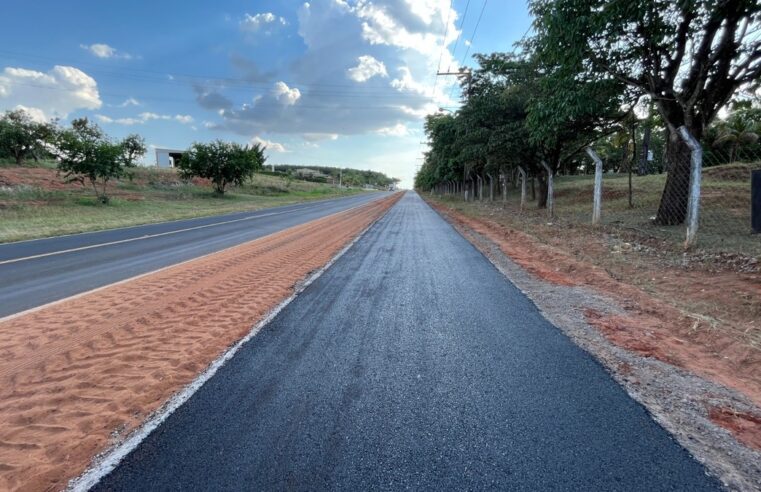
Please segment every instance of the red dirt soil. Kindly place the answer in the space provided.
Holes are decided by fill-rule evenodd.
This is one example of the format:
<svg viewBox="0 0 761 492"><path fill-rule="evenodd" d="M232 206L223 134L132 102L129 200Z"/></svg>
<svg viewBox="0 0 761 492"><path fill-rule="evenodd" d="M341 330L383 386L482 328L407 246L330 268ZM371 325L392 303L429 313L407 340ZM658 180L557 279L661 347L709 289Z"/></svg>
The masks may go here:
<svg viewBox="0 0 761 492"><path fill-rule="evenodd" d="M188 384L215 359L249 332L256 322L293 292L293 287L309 273L323 266L345 245L398 200L398 195L285 230L205 257L0 321L3 344L0 348L0 490L52 490L64 488L68 480L82 473L92 458L123 438L176 392Z"/></svg>
<svg viewBox="0 0 761 492"><path fill-rule="evenodd" d="M752 415L747 413L737 412L730 409L722 408L709 408L709 416L713 422L722 427L731 431L737 438L741 442L750 448L761 449L761 416Z"/></svg>
<svg viewBox="0 0 761 492"><path fill-rule="evenodd" d="M67 183L56 169L46 168L18 167L0 167L0 186L17 186L24 185L49 191L55 191L62 190L91 192L89 183L84 186L77 182ZM145 168L140 170L156 170L155 178L164 181L168 184L178 184L182 182L176 172L170 169ZM121 182L126 183L130 182L128 178L110 181L110 194L129 200L142 200L143 196L117 189L116 185ZM144 174L140 173L134 177L133 184L144 186L148 184L148 179ZM194 177L191 181L194 185L203 186L210 186L211 182L207 179Z"/></svg>
<svg viewBox="0 0 761 492"><path fill-rule="evenodd" d="M605 316L591 309L585 311L586 319L614 344L637 353L674 365L741 392L761 407L761 350L752 347L736 332L694 317L635 286L614 278L604 269L574 257L568 251L540 242L537 238L491 220L469 216L434 202L428 202L467 236L471 230L488 238L498 245L503 252L523 268L538 277L552 283L568 286L585 286L616 300L627 312L621 316ZM761 298L761 286L755 277L733 273L668 271L662 268L658 273L666 278L673 276L675 280L659 283L658 295L676 298L688 295L721 303L728 312L747 312L743 294L754 293ZM740 441L761 450L757 436L761 431L761 424L754 420L742 420L742 426L725 419L713 420L736 434ZM739 319L751 329L758 330L753 319Z"/></svg>
<svg viewBox="0 0 761 492"><path fill-rule="evenodd" d="M0 186L11 186L26 185L49 190L75 190L83 188L79 183L66 183L57 173L55 169L40 168L10 167L8 168L0 168Z"/></svg>

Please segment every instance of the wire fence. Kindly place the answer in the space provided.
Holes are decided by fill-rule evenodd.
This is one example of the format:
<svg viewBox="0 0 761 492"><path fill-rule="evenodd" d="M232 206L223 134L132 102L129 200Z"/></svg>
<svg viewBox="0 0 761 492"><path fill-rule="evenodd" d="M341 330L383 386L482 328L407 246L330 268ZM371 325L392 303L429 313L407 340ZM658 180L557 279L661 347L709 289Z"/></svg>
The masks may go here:
<svg viewBox="0 0 761 492"><path fill-rule="evenodd" d="M594 151L584 158L583 175L554 175L548 184L546 175L533 176L521 169L497 175L471 176L463 182L449 182L435 188L434 193L464 199L500 202L507 212L532 220L571 224L586 224L628 231L644 239L653 239L672 246L675 251L686 246L708 251L757 257L761 257L761 147L732 145L715 148L698 148L697 154L691 150L685 141L673 152L624 163L597 162ZM553 188L545 209L540 207L540 195L548 187ZM692 222L694 229L690 238L689 227Z"/></svg>

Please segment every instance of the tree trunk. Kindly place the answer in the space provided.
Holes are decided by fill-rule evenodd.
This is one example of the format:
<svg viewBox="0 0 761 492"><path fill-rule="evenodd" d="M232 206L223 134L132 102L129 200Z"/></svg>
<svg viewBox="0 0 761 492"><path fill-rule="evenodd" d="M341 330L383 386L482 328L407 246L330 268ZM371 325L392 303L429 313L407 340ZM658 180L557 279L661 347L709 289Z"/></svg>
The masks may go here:
<svg viewBox="0 0 761 492"><path fill-rule="evenodd" d="M651 135L651 129L649 125L645 127L644 132L642 146L642 152L640 156L639 163L638 175L642 176L643 175L647 174L647 168L649 164L648 160Z"/></svg>
<svg viewBox="0 0 761 492"><path fill-rule="evenodd" d="M530 179L531 201L535 201L536 199L536 192L534 179L533 175ZM545 191L544 196L546 196L546 188Z"/></svg>
<svg viewBox="0 0 761 492"><path fill-rule="evenodd" d="M628 167L628 200L629 208L633 208L633 197L632 180L633 166L637 159L637 150L636 131L636 127L632 126L631 132L632 146L632 155Z"/></svg>
<svg viewBox="0 0 761 492"><path fill-rule="evenodd" d="M537 208L543 209L547 207L547 196L548 186L547 181L543 173L539 173L537 176L537 180L539 185L539 191L537 203ZM532 193L532 199L536 198L533 180L533 176L531 185Z"/></svg>
<svg viewBox="0 0 761 492"><path fill-rule="evenodd" d="M691 157L690 149L677 133L670 133L667 143L666 158L668 165L668 172L665 186L656 217L655 223L659 225L676 225L681 224L686 220L690 183ZM700 138L693 133L694 138Z"/></svg>

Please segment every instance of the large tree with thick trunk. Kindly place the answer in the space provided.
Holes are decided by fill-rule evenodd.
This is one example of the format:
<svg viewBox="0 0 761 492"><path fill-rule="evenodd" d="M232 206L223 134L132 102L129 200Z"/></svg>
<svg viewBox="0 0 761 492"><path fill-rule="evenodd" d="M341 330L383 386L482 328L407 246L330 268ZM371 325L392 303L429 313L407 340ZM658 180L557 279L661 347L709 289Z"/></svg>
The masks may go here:
<svg viewBox="0 0 761 492"><path fill-rule="evenodd" d="M655 104L670 132L668 144L669 172L656 220L660 224L680 224L686 217L690 165L689 150L677 133L679 126L685 126L695 139L701 140L707 126L738 90L758 83L761 72L761 2L752 0L531 0L531 10L536 17L535 26L537 46L543 57L563 63L580 62L585 70L606 73L647 95Z"/></svg>

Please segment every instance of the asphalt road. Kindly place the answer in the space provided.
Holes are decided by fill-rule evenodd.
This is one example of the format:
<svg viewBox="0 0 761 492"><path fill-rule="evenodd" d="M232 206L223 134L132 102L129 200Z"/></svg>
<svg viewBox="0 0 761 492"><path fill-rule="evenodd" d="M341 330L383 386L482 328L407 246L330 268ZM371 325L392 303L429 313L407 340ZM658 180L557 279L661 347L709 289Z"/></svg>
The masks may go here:
<svg viewBox="0 0 761 492"><path fill-rule="evenodd" d="M720 486L610 378L602 367L542 317L534 305L415 194L409 193L325 274L285 309L95 488L99 490L376 490L483 490L716 490Z"/></svg>
<svg viewBox="0 0 761 492"><path fill-rule="evenodd" d="M110 230L12 243L0 244L0 317L12 314L131 277L245 242L380 198L388 193L369 193L349 197L259 210Z"/></svg>

